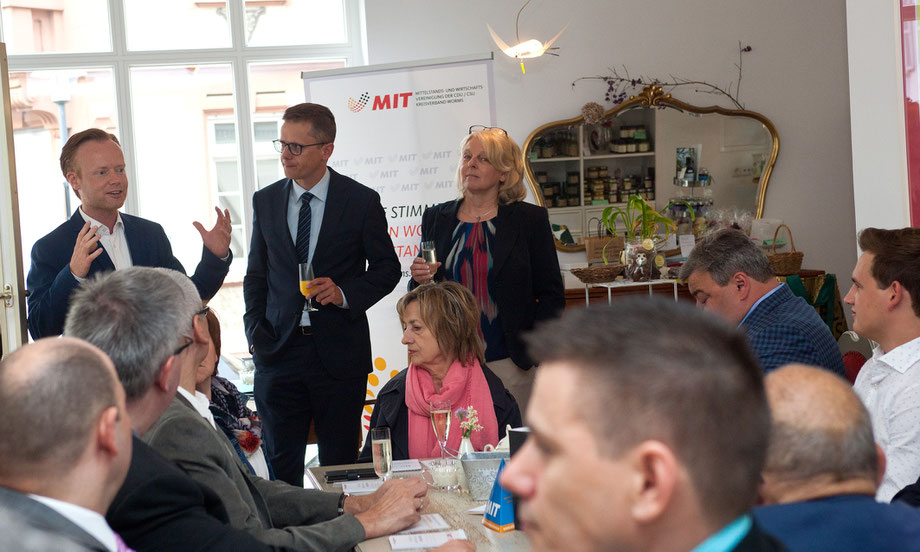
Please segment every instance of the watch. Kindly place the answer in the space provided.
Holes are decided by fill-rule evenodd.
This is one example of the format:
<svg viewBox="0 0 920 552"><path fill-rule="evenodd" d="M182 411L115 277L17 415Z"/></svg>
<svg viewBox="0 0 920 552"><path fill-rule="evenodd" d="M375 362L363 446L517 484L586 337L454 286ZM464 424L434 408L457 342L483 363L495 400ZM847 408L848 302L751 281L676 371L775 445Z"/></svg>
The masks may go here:
<svg viewBox="0 0 920 552"><path fill-rule="evenodd" d="M349 495L347 493L343 493L340 497L338 503L337 512L338 516L344 515L345 511L344 507L346 499Z"/></svg>

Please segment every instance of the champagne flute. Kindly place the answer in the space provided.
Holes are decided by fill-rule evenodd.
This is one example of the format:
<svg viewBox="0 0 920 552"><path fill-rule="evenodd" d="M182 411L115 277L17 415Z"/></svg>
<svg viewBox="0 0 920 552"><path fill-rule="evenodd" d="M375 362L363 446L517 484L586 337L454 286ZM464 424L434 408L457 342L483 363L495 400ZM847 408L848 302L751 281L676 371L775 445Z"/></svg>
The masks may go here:
<svg viewBox="0 0 920 552"><path fill-rule="evenodd" d="M305 296L312 291L313 287L311 285L312 280L314 280L314 274L311 263L299 263L299 282L301 294ZM307 312L314 312L319 311L313 305L312 298L307 301Z"/></svg>
<svg viewBox="0 0 920 552"><path fill-rule="evenodd" d="M421 244L420 255L425 260L429 267L429 272L433 280L437 270L437 258L435 246L435 241L422 241Z"/></svg>
<svg viewBox="0 0 920 552"><path fill-rule="evenodd" d="M430 415L433 429L441 450L441 458L446 458L446 446L449 433L451 418L451 402L448 400L438 400L434 401L430 401Z"/></svg>
<svg viewBox="0 0 920 552"><path fill-rule="evenodd" d="M371 429L371 438L374 469L381 481L385 481L392 476L392 452L390 430L388 427L378 427Z"/></svg>

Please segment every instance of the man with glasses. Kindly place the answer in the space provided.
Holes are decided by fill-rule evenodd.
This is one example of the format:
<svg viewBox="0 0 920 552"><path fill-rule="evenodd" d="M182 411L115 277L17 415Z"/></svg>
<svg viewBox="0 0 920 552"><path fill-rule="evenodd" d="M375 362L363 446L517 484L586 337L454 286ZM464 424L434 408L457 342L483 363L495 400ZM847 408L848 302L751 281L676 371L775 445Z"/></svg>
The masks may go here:
<svg viewBox="0 0 920 552"><path fill-rule="evenodd" d="M69 297L80 283L92 274L135 266L153 266L170 268L185 273L183 266L173 255L169 240L161 226L155 222L118 212L127 199L128 187L124 156L117 138L104 130L93 128L72 135L62 149L60 160L62 172L82 204L69 220L35 243L32 250L27 286L31 293L28 298L28 326L33 339L62 334ZM210 299L218 290L228 272L232 256L230 251L231 223L228 211L215 208L218 220L210 231L199 222L193 223L201 235L203 244L201 260L191 278L203 299Z"/></svg>
<svg viewBox="0 0 920 552"><path fill-rule="evenodd" d="M373 370L366 310L394 289L400 278L400 265L388 233L386 217L377 193L327 167L327 161L333 152L336 130L335 119L328 107L306 103L289 107L284 114L280 140L274 141L287 177L253 194L253 231L244 288L246 333L257 369L254 382L257 409L263 421L263 434L276 477L293 485L303 485L305 446L311 420L315 425L322 465L352 463L356 459L367 374ZM298 288L298 265L310 264L316 277L305 297ZM318 310L308 310L310 300Z"/></svg>
<svg viewBox="0 0 920 552"><path fill-rule="evenodd" d="M106 512L106 521L132 549L141 552L148 550L272 550L247 533L230 528L227 511L219 498L211 489L197 483L184 472L154 451L140 439L156 422L175 396L182 365L196 360L208 343L207 323L198 313L202 304L196 300L185 300L186 294L174 278L179 273L165 268L130 267L89 279L74 292L65 323L65 334L90 342L109 356L125 392L125 405L134 434L131 459L126 477Z"/></svg>

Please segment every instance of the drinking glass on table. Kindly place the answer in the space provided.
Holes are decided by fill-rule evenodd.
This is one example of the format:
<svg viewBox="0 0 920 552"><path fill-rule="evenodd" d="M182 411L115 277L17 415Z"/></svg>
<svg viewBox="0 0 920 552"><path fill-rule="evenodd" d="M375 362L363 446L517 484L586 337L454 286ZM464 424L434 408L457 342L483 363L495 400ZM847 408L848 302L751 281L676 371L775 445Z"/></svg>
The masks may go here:
<svg viewBox="0 0 920 552"><path fill-rule="evenodd" d="M371 429L371 437L373 460L374 468L375 472L382 481L386 481L392 474L392 453L390 431L389 427L378 427Z"/></svg>
<svg viewBox="0 0 920 552"><path fill-rule="evenodd" d="M305 296L312 291L313 287L311 283L314 278L314 274L311 263L299 263L299 282L301 294ZM312 298L307 301L307 311L312 312L319 311L313 305Z"/></svg>
<svg viewBox="0 0 920 552"><path fill-rule="evenodd" d="M438 400L434 401L430 401L430 415L433 429L441 450L441 458L446 458L446 443L447 443L451 419L451 402L448 400Z"/></svg>
<svg viewBox="0 0 920 552"><path fill-rule="evenodd" d="M433 280L437 270L437 258L435 246L435 241L421 241L420 255L428 265L430 274Z"/></svg>

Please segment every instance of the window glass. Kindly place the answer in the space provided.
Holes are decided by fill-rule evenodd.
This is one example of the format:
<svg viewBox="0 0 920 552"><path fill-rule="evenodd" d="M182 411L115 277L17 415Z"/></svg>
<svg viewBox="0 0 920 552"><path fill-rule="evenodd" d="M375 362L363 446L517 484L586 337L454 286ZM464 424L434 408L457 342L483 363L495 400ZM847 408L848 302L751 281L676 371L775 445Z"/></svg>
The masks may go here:
<svg viewBox="0 0 920 552"><path fill-rule="evenodd" d="M80 203L61 172L59 163L62 131L65 136L95 126L118 135L116 105L113 75L111 69L68 69L51 71L10 72L10 89L19 202L24 273L29 273L31 247L40 238L68 219Z"/></svg>
<svg viewBox="0 0 920 552"><path fill-rule="evenodd" d="M281 2L265 2L247 1L245 9L246 15L247 45L258 46L305 45L344 43L346 39L344 6L342 0L288 0ZM296 30L291 27L291 21L297 21Z"/></svg>
<svg viewBox="0 0 920 552"><path fill-rule="evenodd" d="M55 1L6 1L0 2L0 14L3 24L3 35L8 55L42 53L74 53L111 51L108 5L106 0L59 0Z"/></svg>
<svg viewBox="0 0 920 552"><path fill-rule="evenodd" d="M254 140L257 142L271 142L278 138L278 124L273 121L268 122L254 122Z"/></svg>
<svg viewBox="0 0 920 552"><path fill-rule="evenodd" d="M187 0L124 0L127 46L128 50L167 50L217 48L231 47L231 40L226 1L213 1L195 2Z"/></svg>
<svg viewBox="0 0 920 552"><path fill-rule="evenodd" d="M212 228L216 218L214 207L219 205L218 195L232 190L239 196L239 177L228 177L227 166L218 171L215 161L230 161L235 169L239 162L239 149L235 139L230 143L216 143L217 129L222 124L233 126L234 108L232 72L228 64L190 66L135 67L130 69L138 181L140 215L162 224L171 242L174 253L190 274L201 259L202 240L191 223L198 220L208 229ZM245 270L245 258L234 257L231 273ZM238 212L231 220L235 226L241 225Z"/></svg>

